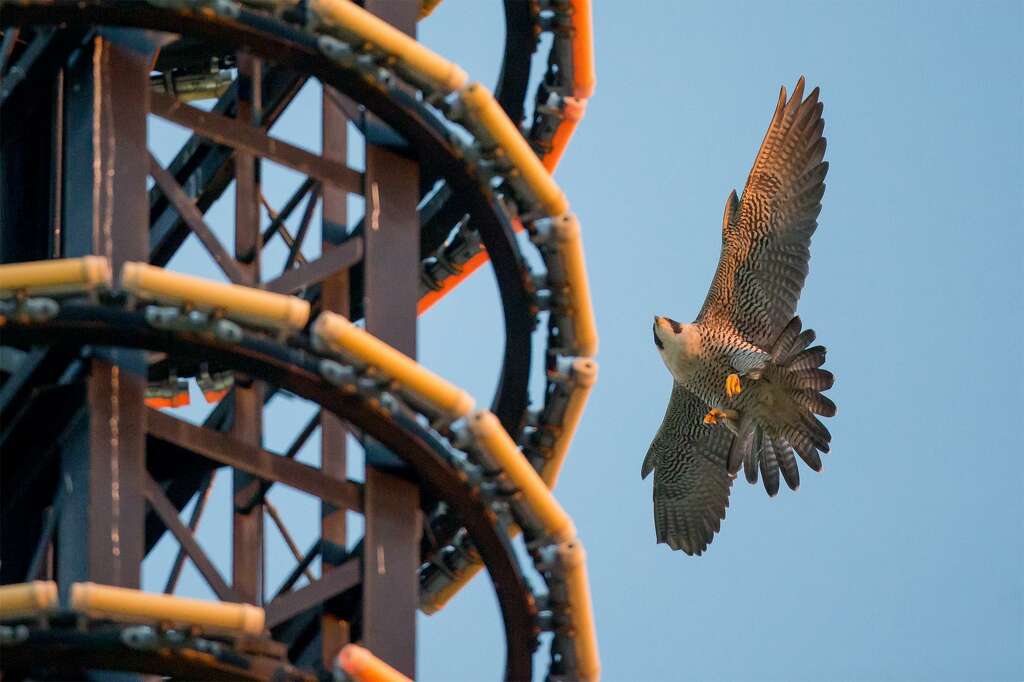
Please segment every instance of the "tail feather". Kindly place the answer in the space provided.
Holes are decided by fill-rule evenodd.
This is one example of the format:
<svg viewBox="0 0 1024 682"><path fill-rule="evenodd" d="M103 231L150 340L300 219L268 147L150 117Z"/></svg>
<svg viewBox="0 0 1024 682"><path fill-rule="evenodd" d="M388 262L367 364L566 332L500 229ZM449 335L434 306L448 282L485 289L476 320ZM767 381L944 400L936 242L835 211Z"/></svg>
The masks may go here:
<svg viewBox="0 0 1024 682"><path fill-rule="evenodd" d="M799 471L792 447L782 436L773 436L773 448L777 454L777 458L780 464L780 469L784 479L791 490L796 491L799 487L800 482Z"/></svg>
<svg viewBox="0 0 1024 682"><path fill-rule="evenodd" d="M754 422L750 416L742 415L737 434L733 439L728 454L726 467L729 474L735 475L744 461L753 451ZM757 481L755 468L753 482Z"/></svg>
<svg viewBox="0 0 1024 682"><path fill-rule="evenodd" d="M813 343L816 338L815 331L808 329L801 332L786 351L782 355L781 360L781 364L788 365L798 353L806 349Z"/></svg>
<svg viewBox="0 0 1024 682"><path fill-rule="evenodd" d="M821 470L822 464L820 457L809 434L791 425L787 425L782 432L784 437L790 442L807 465L816 472Z"/></svg>
<svg viewBox="0 0 1024 682"><path fill-rule="evenodd" d="M797 370L814 369L821 367L824 363L826 358L826 347L818 345L805 350L796 355L787 367L793 371Z"/></svg>
<svg viewBox="0 0 1024 682"><path fill-rule="evenodd" d="M771 436L761 431L760 446L761 454L759 462L762 479L766 491L769 496L775 496L779 490L779 465L774 452Z"/></svg>
<svg viewBox="0 0 1024 682"><path fill-rule="evenodd" d="M784 353L790 349L800 333L801 327L801 321L799 316L795 316L780 334L772 351L773 358L776 362L780 362Z"/></svg>
<svg viewBox="0 0 1024 682"><path fill-rule="evenodd" d="M756 483L759 471L769 496L778 493L780 475L791 489L796 490L800 482L797 455L814 471L822 471L821 452L830 452L831 433L815 415L833 417L837 410L835 403L821 393L834 385L834 375L823 368L828 350L822 345L812 346L817 336L812 329L802 329L800 318L795 316L779 335L770 351L773 361L764 375L766 396L773 398L762 403L756 402L757 382L752 387L749 405L775 405L762 411L755 408L754 421L757 425L755 439L743 440L737 437L729 454L729 470L735 474L741 463L748 481ZM749 418L744 413L741 423Z"/></svg>
<svg viewBox="0 0 1024 682"><path fill-rule="evenodd" d="M810 437L815 447L824 452L828 452L830 448L831 435L827 428L810 412L801 412L801 418L803 422L804 429Z"/></svg>
<svg viewBox="0 0 1024 682"><path fill-rule="evenodd" d="M795 388L802 389L807 389L815 391L822 391L827 390L834 385L834 375L829 371L817 368L810 369L801 369L787 372L786 379L788 384Z"/></svg>
<svg viewBox="0 0 1024 682"><path fill-rule="evenodd" d="M758 464L757 459L758 453L757 448L752 446L747 448L743 460L743 467L745 476L748 482L752 484L756 483L758 479Z"/></svg>
<svg viewBox="0 0 1024 682"><path fill-rule="evenodd" d="M815 414L827 417L835 416L837 409L835 403L825 396L813 390L800 390L798 391L793 391L791 395L796 403Z"/></svg>

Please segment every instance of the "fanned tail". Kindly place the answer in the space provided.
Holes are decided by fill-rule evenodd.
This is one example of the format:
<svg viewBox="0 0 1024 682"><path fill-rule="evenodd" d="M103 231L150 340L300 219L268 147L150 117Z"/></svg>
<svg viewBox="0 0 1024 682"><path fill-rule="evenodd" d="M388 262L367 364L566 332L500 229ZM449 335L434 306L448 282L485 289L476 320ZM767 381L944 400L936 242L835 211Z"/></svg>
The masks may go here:
<svg viewBox="0 0 1024 682"><path fill-rule="evenodd" d="M728 459L728 472L736 474L742 464L746 480L757 483L759 471L768 495L773 496L779 491L779 475L795 491L799 485L799 472L794 452L814 471L822 471L821 453L830 451L831 434L817 416L833 417L837 410L835 403L822 393L834 385L834 376L822 367L826 358L826 348L820 345L811 346L817 336L812 329L802 330L800 317L794 317L779 335L771 351L772 363L765 371L761 380L753 382L741 397L740 435L736 438Z"/></svg>

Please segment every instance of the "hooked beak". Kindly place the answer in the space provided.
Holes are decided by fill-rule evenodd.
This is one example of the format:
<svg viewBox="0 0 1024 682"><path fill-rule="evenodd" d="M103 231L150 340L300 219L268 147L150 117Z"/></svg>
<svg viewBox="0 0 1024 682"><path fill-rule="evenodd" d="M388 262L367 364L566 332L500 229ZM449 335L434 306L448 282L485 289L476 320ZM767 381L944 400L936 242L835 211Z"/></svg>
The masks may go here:
<svg viewBox="0 0 1024 682"><path fill-rule="evenodd" d="M655 345L659 349L663 349L664 347L662 340L659 338L657 330L659 325L663 318L656 315L654 318L653 332Z"/></svg>
<svg viewBox="0 0 1024 682"><path fill-rule="evenodd" d="M671 318L659 316L654 316L654 323L656 327L660 326L667 331L671 330L672 333L677 334L681 332L683 326L678 322Z"/></svg>

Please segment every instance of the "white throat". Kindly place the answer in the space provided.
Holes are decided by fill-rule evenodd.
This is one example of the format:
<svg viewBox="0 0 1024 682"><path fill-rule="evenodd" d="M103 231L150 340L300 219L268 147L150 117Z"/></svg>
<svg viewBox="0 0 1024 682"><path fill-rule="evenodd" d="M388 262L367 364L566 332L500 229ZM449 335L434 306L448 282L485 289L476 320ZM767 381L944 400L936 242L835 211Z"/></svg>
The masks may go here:
<svg viewBox="0 0 1024 682"><path fill-rule="evenodd" d="M658 318L655 324L655 334L662 344L658 351L667 368L677 381L682 381L691 373L694 366L698 365L702 352L701 336L695 324L677 323L677 328L664 318Z"/></svg>

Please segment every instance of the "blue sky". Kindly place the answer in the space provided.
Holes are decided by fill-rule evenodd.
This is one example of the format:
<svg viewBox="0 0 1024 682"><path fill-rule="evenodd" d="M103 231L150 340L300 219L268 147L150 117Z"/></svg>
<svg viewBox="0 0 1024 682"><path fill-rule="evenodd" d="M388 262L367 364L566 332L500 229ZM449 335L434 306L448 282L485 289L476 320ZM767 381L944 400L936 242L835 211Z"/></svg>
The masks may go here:
<svg viewBox="0 0 1024 682"><path fill-rule="evenodd" d="M1024 510L1020 434L1024 177L1023 5L1019 3L706 3L646 0L642 3L594 3L598 90L557 174L584 226L588 263L601 338L601 375L557 490L586 543L605 677L609 680L723 679L1007 680L1024 678ZM828 348L839 415L829 423L834 444L821 475L803 469L801 490L769 499L761 489L737 480L724 526L706 555L695 559L654 544L649 481L639 480L640 462L664 412L671 381L651 342L652 314L693 319L717 264L721 211L730 189L741 189L783 83L790 89L800 74L822 89L831 166L800 315ZM487 268L422 319L420 349L423 362L487 400L493 390L500 352L501 318L492 274ZM500 619L489 580L480 576L440 615L421 619L419 661L422 680L497 680L504 661ZM425 42L492 86L500 63L502 20L497 1L447 0L420 27ZM313 537L312 502L281 492L278 504L294 515L302 546ZM279 134L301 136L319 100L309 92L282 123ZM267 445L280 447L307 406L285 400L275 407L289 428L268 427ZM200 532L211 545L227 528L211 520ZM171 152L170 137L152 142L159 156ZM273 559L269 572L280 577L291 564ZM268 172L268 194L287 195ZM183 587L201 592L190 572Z"/></svg>

